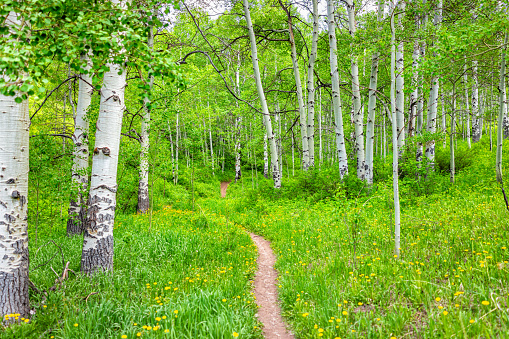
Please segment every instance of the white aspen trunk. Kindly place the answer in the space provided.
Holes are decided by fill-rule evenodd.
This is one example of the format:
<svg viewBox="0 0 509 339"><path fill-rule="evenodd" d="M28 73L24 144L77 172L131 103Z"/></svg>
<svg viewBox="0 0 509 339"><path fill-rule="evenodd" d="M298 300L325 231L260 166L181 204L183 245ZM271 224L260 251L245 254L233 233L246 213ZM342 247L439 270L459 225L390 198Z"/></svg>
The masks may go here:
<svg viewBox="0 0 509 339"><path fill-rule="evenodd" d="M140 158L139 185L138 190L138 211L141 213L145 213L150 209L149 192L149 155L150 143L149 139L150 131L150 117L151 111L149 107L150 103L150 99L148 95L145 95L143 102L144 115L141 123L140 144L141 147ZM149 27L148 38L147 42L149 49L153 50L154 38L153 27ZM149 86L151 92L154 82L154 75L149 75Z"/></svg>
<svg viewBox="0 0 509 339"><path fill-rule="evenodd" d="M382 150L383 156L384 161L385 163L387 147L386 128L386 122L385 118L386 114L384 110L383 115L382 131L383 135L383 144L382 142L383 152Z"/></svg>
<svg viewBox="0 0 509 339"><path fill-rule="evenodd" d="M307 117L305 108L304 104L302 87L295 43L295 39L293 29L290 13L288 11L288 21L289 33L291 48L291 55L295 81L296 85L296 90L298 102L299 111L300 115L300 125L302 145L302 167L304 171L307 171L309 167L309 151L307 131Z"/></svg>
<svg viewBox="0 0 509 339"><path fill-rule="evenodd" d="M108 64L109 70L105 73L101 92L100 105L96 131L89 199L89 207L87 215L87 223L85 231L81 262L81 271L87 274L92 274L98 271L111 271L113 267L113 230L115 214L117 185L117 170L122 119L125 106L124 95L126 84L126 74L124 65ZM121 2L117 0L111 0L120 12L126 10L126 2Z"/></svg>
<svg viewBox="0 0 509 339"><path fill-rule="evenodd" d="M235 183L240 179L242 175L241 166L241 142L240 144L241 136L241 129L242 117L240 116L236 117L235 124L236 137L235 144ZM235 72L236 86L236 93L239 98L240 96L240 72L241 62L240 53L237 55L238 59L237 67ZM240 106L237 99L236 104L237 108Z"/></svg>
<svg viewBox="0 0 509 339"><path fill-rule="evenodd" d="M243 4L250 40L252 61L257 90L262 109L263 117L271 153L271 163L274 185L275 188L281 188L281 176L278 162L278 153L272 129L272 125L265 96L262 85L258 63L256 41L250 15L248 0L243 0Z"/></svg>
<svg viewBox="0 0 509 339"><path fill-rule="evenodd" d="M174 183L175 177L175 157L174 144L172 135L171 126L169 122L167 122L168 127L168 131L170 142L171 157L172 169L172 180ZM166 102L165 103L166 105Z"/></svg>
<svg viewBox="0 0 509 339"><path fill-rule="evenodd" d="M467 70L467 66L465 62L464 68L465 72L464 73L464 77L465 97L465 110L466 130L466 135L468 147L471 148L471 144L470 125L470 116L471 118L469 103L468 82L468 78L466 70Z"/></svg>
<svg viewBox="0 0 509 339"><path fill-rule="evenodd" d="M236 182L241 179L242 174L241 167L241 154L240 139L242 118L239 116L240 117L236 117L235 128L236 126L236 135L237 135L235 143L235 152L236 156L235 163L235 182Z"/></svg>
<svg viewBox="0 0 509 339"><path fill-rule="evenodd" d="M267 135L268 134L264 133L264 153L263 151L264 157L264 171L263 173L265 178L268 178L269 173L268 154L268 147L267 142L268 140Z"/></svg>
<svg viewBox="0 0 509 339"><path fill-rule="evenodd" d="M478 82L478 76L477 72L478 68L478 63L476 59L473 62L472 74L473 73L472 99L472 141L475 143L480 141L482 128L481 127L479 111L479 105Z"/></svg>
<svg viewBox="0 0 509 339"><path fill-rule="evenodd" d="M368 108L368 115L366 131L366 150L365 175L368 185L372 185L373 181L373 147L374 141L375 121L376 99L378 73L379 51L374 51L372 58L372 62L370 78ZM378 0L378 22L380 26L383 18L384 5L382 0Z"/></svg>
<svg viewBox="0 0 509 339"><path fill-rule="evenodd" d="M213 147L212 130L211 126L210 111L210 107L208 99L207 101L207 109L209 125L209 142L211 158L211 163L213 174L214 174L215 167L215 163Z"/></svg>
<svg viewBox="0 0 509 339"><path fill-rule="evenodd" d="M436 122L438 105L439 85L439 79L437 75L433 75L431 84L429 104L427 124L427 131L431 133L436 133ZM428 160L428 166L433 168L435 157L435 140L432 140L427 143L426 148L425 154ZM434 21L435 26L440 27L442 20L442 0L439 0L437 6Z"/></svg>
<svg viewBox="0 0 509 339"><path fill-rule="evenodd" d="M319 161L320 169L323 161L323 152L322 127L322 103L321 88L319 88L319 111L318 115L319 129Z"/></svg>
<svg viewBox="0 0 509 339"><path fill-rule="evenodd" d="M363 111L361 106L359 73L357 56L352 50L351 63L351 70L353 113L353 117L355 133L355 149L357 157L357 177L363 181L365 178L365 157L364 146L363 123L364 118L363 115ZM350 36L354 39L356 31L355 6L353 0L346 0L346 5L348 14L349 30ZM353 45L351 47L353 50Z"/></svg>
<svg viewBox="0 0 509 339"><path fill-rule="evenodd" d="M455 126L456 104L456 91L455 89L456 83L453 83L452 102L451 124L450 141L450 182L454 184L455 178L455 153L454 155L455 150L454 146Z"/></svg>
<svg viewBox="0 0 509 339"><path fill-rule="evenodd" d="M398 45L396 55L396 116L397 118L396 123L398 134L398 147L399 155L401 156L403 152L403 148L405 144L405 129L404 106L404 78L403 74L404 70L404 43L402 40ZM398 15L399 26L401 30L403 30L402 17L404 16L401 14ZM399 10L405 11L405 1L399 1Z"/></svg>
<svg viewBox="0 0 509 339"><path fill-rule="evenodd" d="M88 140L89 128L89 120L87 116L93 93L92 81L92 77L85 73L80 75L75 121L75 129L72 138L74 146L73 153L72 178L71 177L73 189L68 212L67 231L68 236L82 234L84 230L86 219L86 203L87 197L86 193L88 186L88 176L89 144ZM89 56L85 54L82 59L86 61L86 65L85 70L89 71L92 65Z"/></svg>
<svg viewBox="0 0 509 339"><path fill-rule="evenodd" d="M315 111L315 102L316 96L314 84L314 69L317 53L317 48L319 29L318 2L317 0L312 0L313 8L313 22L312 43L310 56L308 65L307 84L308 103L307 131L309 154L309 166L315 166L314 138L314 129L315 119L314 115Z"/></svg>
<svg viewBox="0 0 509 339"><path fill-rule="evenodd" d="M0 308L1 316L19 314L19 318L29 316L30 307L29 300L29 261L27 223L27 216L29 161L29 131L30 121L28 99L24 100L19 104L15 101L18 96L5 96L0 94L0 255L2 259L0 263ZM5 20L5 24L10 30L23 24L16 13L10 12ZM16 320L3 318L4 325Z"/></svg>
<svg viewBox="0 0 509 339"><path fill-rule="evenodd" d="M391 18L391 85L390 95L391 103L392 125L393 160L393 188L395 216L395 253L399 258L400 252L400 214L399 191L398 164L399 158L398 137L397 114L397 104L395 96L395 87L397 87L397 81L395 72L396 64L396 50L394 16L394 12L393 12ZM394 5L393 11L396 10Z"/></svg>
<svg viewBox="0 0 509 339"><path fill-rule="evenodd" d="M416 136L422 133L424 125L424 121L423 117L424 113L424 101L423 97L424 95L421 83L419 83L417 87L417 107L416 132ZM424 152L422 143L418 143L416 153L416 159L419 167L422 160L422 157ZM425 39L422 40L420 48L419 64L425 56L427 44ZM422 26L425 27L427 23L427 12L423 12ZM422 75L419 75L418 78L422 79ZM427 0L423 0L424 5Z"/></svg>
<svg viewBox="0 0 509 339"><path fill-rule="evenodd" d="M412 86L414 89L411 94L410 99L409 122L409 138L415 134L419 134L421 131L419 130L415 133L416 124L419 125L418 120L418 102L420 93L419 88L420 88L419 79L419 70L420 48L420 44L418 38L414 42L414 47L412 57L413 61L412 65L413 71L412 82ZM415 24L417 32L420 28L420 23L419 16L420 15L416 14L415 19ZM422 115L420 125L418 127L422 128Z"/></svg>
<svg viewBox="0 0 509 339"><path fill-rule="evenodd" d="M442 125L441 127L442 131L444 134L445 135L447 131L446 112L444 99L442 93L441 97L442 107ZM446 147L446 138L444 138L443 145L443 149L447 148Z"/></svg>
<svg viewBox="0 0 509 339"><path fill-rule="evenodd" d="M174 181L174 185L178 185L179 171L179 154L180 150L179 143L180 130L179 117L179 109L177 109L176 116L176 132L175 141L176 139L175 146L175 170Z"/></svg>
<svg viewBox="0 0 509 339"><path fill-rule="evenodd" d="M500 70L500 76L499 89L500 93L499 98L499 110L498 121L497 138L496 161L496 171L497 181L501 184L503 184L502 159L503 137L503 121L507 114L507 109L506 86L505 80L506 74L506 64L505 60L506 54L506 46L508 42L508 34L506 31L504 42L504 47L502 51Z"/></svg>
<svg viewBox="0 0 509 339"><path fill-rule="evenodd" d="M335 125L336 147L336 152L338 157L339 167L339 172L342 180L348 173L348 162L344 134L341 101L339 86L339 76L337 62L337 49L334 13L333 0L327 0L328 32L329 38L330 60L331 77L332 87L332 95Z"/></svg>
<svg viewBox="0 0 509 339"><path fill-rule="evenodd" d="M509 118L507 115L507 107L505 109L505 114L504 112L502 127L503 131L503 135L504 139L505 139L509 138ZM504 94L504 102L507 102L507 93L506 91L502 94ZM507 104L505 105L507 106Z"/></svg>

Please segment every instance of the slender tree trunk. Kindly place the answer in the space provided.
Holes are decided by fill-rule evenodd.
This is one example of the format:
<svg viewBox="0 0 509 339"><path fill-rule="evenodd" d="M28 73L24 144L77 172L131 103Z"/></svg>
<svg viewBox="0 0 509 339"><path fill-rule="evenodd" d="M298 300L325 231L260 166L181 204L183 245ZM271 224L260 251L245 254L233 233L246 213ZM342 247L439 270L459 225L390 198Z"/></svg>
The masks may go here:
<svg viewBox="0 0 509 339"><path fill-rule="evenodd" d="M396 64L396 47L395 36L394 11L391 16L391 86L390 95L391 103L392 125L393 160L393 188L395 216L395 253L399 258L400 252L400 214L399 191L398 164L399 158L398 137L397 114L397 104L395 96L395 89L397 86L397 81L395 72Z"/></svg>
<svg viewBox="0 0 509 339"><path fill-rule="evenodd" d="M309 156L309 151L307 131L307 117L305 108L304 104L302 86L301 81L298 61L296 49L295 40L293 29L292 17L290 12L290 8L286 8L280 0L281 7L285 10L287 14L289 34L289 39L291 46L291 55L296 86L296 90L298 102L299 111L300 115L300 125L302 145L302 167L304 171L307 171L310 165Z"/></svg>
<svg viewBox="0 0 509 339"><path fill-rule="evenodd" d="M378 65L380 53L377 51L373 53L372 60L369 89L368 114L366 133L366 156L365 171L366 169L365 177L369 185L372 185L373 181L373 149L375 124L376 97L378 73ZM378 21L380 26L383 18L384 5L382 0L378 0Z"/></svg>
<svg viewBox="0 0 509 339"><path fill-rule="evenodd" d="M398 145L399 155L401 156L403 152L403 148L405 144L405 128L404 107L405 103L404 92L404 43L402 40L398 45L396 55L396 116L397 118L396 123L398 134ZM403 24L402 22L403 14L398 15L399 27L403 32ZM405 10L405 1L399 1L399 8L403 13Z"/></svg>
<svg viewBox="0 0 509 339"><path fill-rule="evenodd" d="M365 157L364 146L363 123L364 118L363 115L363 111L361 106L360 85L357 55L352 50L351 63L351 74L353 102L353 116L355 131L355 149L357 157L357 177L363 181L365 178ZM354 38L356 31L355 6L353 0L346 0L349 26L349 32L351 37ZM353 50L353 45L351 47Z"/></svg>
<svg viewBox="0 0 509 339"><path fill-rule="evenodd" d="M30 121L28 99L23 100L20 104L15 101L17 96L5 96L0 94L0 255L2 259L0 263L0 308L1 316L19 314L19 318L28 316L30 311L29 298L29 261L27 223L27 211L29 160L29 131ZM10 12L4 23L10 30L23 24L16 13ZM3 318L4 324L16 320Z"/></svg>
<svg viewBox="0 0 509 339"><path fill-rule="evenodd" d="M322 103L321 88L319 88L319 111L318 115L319 129L319 161L320 169L323 161L323 151L322 124Z"/></svg>
<svg viewBox="0 0 509 339"><path fill-rule="evenodd" d="M176 115L176 126L175 147L175 168L174 185L178 185L179 171L179 159L180 145L179 146L180 137L179 139L180 133L180 127L179 120L180 112L179 108L177 108Z"/></svg>
<svg viewBox="0 0 509 339"><path fill-rule="evenodd" d="M239 115L235 120L235 129L236 133L235 148L235 183L240 179L242 175L241 170L241 146L240 142L241 138L241 131L242 117ZM241 64L240 53L236 56L238 57L238 62L237 67L235 72L236 84L236 92L237 96L240 96L240 68ZM238 100L236 100L236 105L238 109L239 107Z"/></svg>
<svg viewBox="0 0 509 339"><path fill-rule="evenodd" d="M478 80L478 76L477 72L478 68L478 64L477 60L473 60L473 66L472 70L473 74L472 99L472 141L475 143L480 141L482 129L481 124L479 108Z"/></svg>
<svg viewBox="0 0 509 339"><path fill-rule="evenodd" d="M436 122L438 105L439 85L439 78L437 75L433 75L431 84L429 104L427 124L427 131L430 133L436 133ZM432 140L427 143L426 148L425 154L428 160L428 167L434 167L435 155L435 140ZM440 27L442 20L442 0L439 0L437 6L435 14L434 22L435 26Z"/></svg>
<svg viewBox="0 0 509 339"><path fill-rule="evenodd" d="M504 47L502 51L500 70L499 95L499 113L498 118L497 139L496 162L496 171L497 181L501 184L503 184L502 159L503 137L503 121L507 114L506 82L506 64L505 60L506 54L506 46L508 42L508 34L506 31L504 42Z"/></svg>
<svg viewBox="0 0 509 339"><path fill-rule="evenodd" d="M268 147L267 142L268 140L267 135L268 134L264 133L264 140L263 138L264 144L264 153L263 151L264 157L264 171L263 173L265 178L268 178L269 174L268 154Z"/></svg>
<svg viewBox="0 0 509 339"><path fill-rule="evenodd" d="M149 154L150 144L149 140L150 130L150 115L151 111L150 106L150 99L146 92L143 102L144 114L141 125L140 144L141 144L140 161L139 183L138 192L138 211L141 213L145 213L150 209L149 194ZM153 27L149 27L148 38L148 45L149 49L153 49L154 38ZM152 90L154 79L154 75L149 75L149 91Z"/></svg>
<svg viewBox="0 0 509 339"><path fill-rule="evenodd" d="M419 83L417 86L417 107L416 130L416 135L421 135L423 130L424 124L424 118L423 120L424 112L424 95L422 85ZM420 52L418 58L419 62L417 66L421 63L425 56L427 44L426 46L426 39L422 39L420 46ZM417 146L416 155L416 160L419 167L422 160L422 157L424 152L423 145L420 141ZM427 12L423 12L422 26L425 27L427 23L427 19L428 17ZM418 78L422 79L422 76L419 74ZM423 0L424 4L427 0Z"/></svg>
<svg viewBox="0 0 509 339"><path fill-rule="evenodd" d="M319 25L318 0L312 0L313 8L313 22L312 43L310 56L308 66L307 82L308 104L307 132L309 153L309 166L315 166L314 138L314 123L315 102L316 96L314 84L314 69L317 53L317 47L319 31Z"/></svg>
<svg viewBox="0 0 509 339"><path fill-rule="evenodd" d="M89 128L89 120L87 114L92 98L93 89L92 84L92 77L87 74L81 74L79 82L78 98L75 121L75 129L72 137L74 146L73 155L72 178L73 195L70 200L70 204L68 212L69 218L67 222L67 235L70 236L83 233L85 227L86 217L86 193L88 186L88 176L89 144L88 140ZM86 60L86 71L90 70L91 66L91 62L88 55L84 55L81 59Z"/></svg>
<svg viewBox="0 0 509 339"><path fill-rule="evenodd" d="M100 104L95 141L89 199L89 205L86 228L84 234L84 241L81 262L81 271L87 274L92 274L98 271L111 271L113 267L113 228L115 215L117 184L117 171L121 128L123 114L125 107L124 94L126 85L125 66L116 64L108 64L109 70L105 73L102 87ZM126 9L126 3L116 0L112 0L113 4L117 6L120 12Z"/></svg>
<svg viewBox="0 0 509 339"><path fill-rule="evenodd" d="M450 182L453 183L455 182L455 160L454 148L455 126L456 104L456 88L455 90L456 83L453 83L452 102L451 124L450 141Z"/></svg>
<svg viewBox="0 0 509 339"><path fill-rule="evenodd" d="M341 102L339 86L339 76L337 62L337 49L335 27L333 0L327 0L328 29L330 56L330 62L332 89L332 95L334 114L336 142L336 152L338 157L339 167L339 172L342 180L348 173L348 162L344 137L343 122Z"/></svg>
<svg viewBox="0 0 509 339"><path fill-rule="evenodd" d="M273 175L274 187L279 189L281 186L281 176L278 161L278 153L272 129L272 125L262 85L258 63L256 41L250 15L248 0L243 0L243 4L250 40L252 61L257 90L262 109L263 117L271 153L271 166Z"/></svg>
<svg viewBox="0 0 509 339"><path fill-rule="evenodd" d="M466 63L465 62L464 69L465 70L464 77L465 97L465 109L466 129L466 134L468 147L471 148L471 144L470 123L470 119L471 117L469 103L468 84L467 67Z"/></svg>

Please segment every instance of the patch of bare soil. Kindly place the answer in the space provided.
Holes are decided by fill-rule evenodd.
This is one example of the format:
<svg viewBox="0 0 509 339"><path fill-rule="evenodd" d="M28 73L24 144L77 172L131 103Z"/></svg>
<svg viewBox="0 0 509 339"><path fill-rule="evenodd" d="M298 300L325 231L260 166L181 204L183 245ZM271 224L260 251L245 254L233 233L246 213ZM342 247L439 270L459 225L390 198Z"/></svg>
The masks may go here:
<svg viewBox="0 0 509 339"><path fill-rule="evenodd" d="M276 280L278 276L277 271L274 269L275 257L270 247L270 243L262 237L254 234L250 233L252 239L258 249L258 258L257 260L258 270L255 277L255 295L257 304L259 307L257 315L259 320L263 325L263 334L266 339L294 339L292 332L288 331L281 315L281 310L278 303L278 293L276 285Z"/></svg>
<svg viewBox="0 0 509 339"><path fill-rule="evenodd" d="M224 198L226 197L227 190L228 186L231 181L227 181L229 182L221 182L221 197Z"/></svg>

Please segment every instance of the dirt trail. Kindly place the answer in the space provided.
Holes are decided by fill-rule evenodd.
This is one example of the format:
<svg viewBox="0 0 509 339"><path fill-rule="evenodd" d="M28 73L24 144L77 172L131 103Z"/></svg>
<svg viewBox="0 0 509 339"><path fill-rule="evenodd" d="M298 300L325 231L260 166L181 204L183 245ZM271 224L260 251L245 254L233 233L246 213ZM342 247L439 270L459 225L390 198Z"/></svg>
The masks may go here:
<svg viewBox="0 0 509 339"><path fill-rule="evenodd" d="M257 315L258 319L263 325L263 334L266 339L294 339L293 335L286 327L281 314L281 310L278 303L278 293L276 285L278 274L274 267L275 261L275 257L270 246L270 242L266 240L262 237L252 233L249 234L258 249L258 254L257 263L258 269L256 273L254 285L255 287L254 294L255 292L256 302L259 307ZM221 196L225 199L227 188L230 182L221 182Z"/></svg>
<svg viewBox="0 0 509 339"><path fill-rule="evenodd" d="M275 262L275 257L270 247L270 242L260 236L250 233L251 238L258 248L258 258L257 260L258 270L255 277L255 291L256 301L259 307L257 317L263 325L263 334L266 339L293 339L294 337L287 329L283 321L280 308L278 302L278 293L276 285L277 273L273 266Z"/></svg>
<svg viewBox="0 0 509 339"><path fill-rule="evenodd" d="M226 197L227 190L228 186L231 181L227 181L229 182L221 182L221 197L224 198Z"/></svg>

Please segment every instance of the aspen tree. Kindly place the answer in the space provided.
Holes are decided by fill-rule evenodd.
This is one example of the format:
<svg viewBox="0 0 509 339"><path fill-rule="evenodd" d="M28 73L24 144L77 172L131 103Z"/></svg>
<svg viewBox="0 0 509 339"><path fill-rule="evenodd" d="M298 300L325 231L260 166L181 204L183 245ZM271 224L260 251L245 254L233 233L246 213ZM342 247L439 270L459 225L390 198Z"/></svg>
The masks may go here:
<svg viewBox="0 0 509 339"><path fill-rule="evenodd" d="M363 123L363 110L361 105L359 73L357 56L354 51L352 51L351 60L351 75L353 103L352 107L353 111L353 118L355 133L355 149L357 156L357 178L364 180L365 178L365 157L364 146ZM349 32L352 39L355 38L356 30L355 7L353 0L345 0L348 14ZM353 50L353 43L351 47Z"/></svg>
<svg viewBox="0 0 509 339"><path fill-rule="evenodd" d="M348 173L348 162L344 136L341 100L339 88L339 76L337 62L337 49L335 27L333 0L327 0L328 36L329 34L330 65L332 89L332 103L334 114L334 122L335 128L334 128L336 139L336 152L338 157L339 167L339 173L342 180Z"/></svg>
<svg viewBox="0 0 509 339"><path fill-rule="evenodd" d="M439 83L439 77L435 73L432 77L430 93L428 114L427 125L427 131L430 133L436 133L436 122L438 105ZM435 158L435 140L432 140L427 143L426 148L425 154L428 160L428 165L433 166ZM442 0L439 0L437 6L434 19L434 25L439 29L442 21Z"/></svg>
<svg viewBox="0 0 509 339"><path fill-rule="evenodd" d="M313 10L312 14L313 20L312 42L310 55L308 64L307 83L308 102L307 105L308 109L307 126L307 131L309 154L309 166L315 166L314 138L314 129L315 119L314 115L315 111L315 105L316 93L314 85L314 69L317 53L319 29L318 0L312 0Z"/></svg>
<svg viewBox="0 0 509 339"><path fill-rule="evenodd" d="M405 144L405 128L404 105L405 105L404 88L404 42L400 41L397 47L396 56L396 115L397 119L396 122L398 133L398 148L400 156L403 152L403 148ZM405 1L399 0L398 2L398 6L401 12L405 12ZM403 14L399 14L398 17L399 24L398 25L401 30L403 30L403 21L402 23Z"/></svg>
<svg viewBox="0 0 509 339"><path fill-rule="evenodd" d="M19 314L21 318L28 316L30 310L29 299L29 262L28 247L27 218L29 159L29 129L30 123L28 99L23 100L19 92L14 96L7 96L0 94L0 258L0 289L1 293L0 304L0 316L2 317L8 314ZM10 12L4 22L11 32L26 24L17 13ZM13 81L8 77L1 75L5 81Z"/></svg>
<svg viewBox="0 0 509 339"><path fill-rule="evenodd" d="M370 78L368 108L368 115L366 131L366 160L365 167L366 171L365 176L367 182L370 186L373 182L373 149L374 137L375 121L376 99L378 72L378 66L380 54L378 51L374 51L372 58L372 62ZM383 18L384 4L384 0L378 0L378 24L380 25Z"/></svg>
<svg viewBox="0 0 509 339"><path fill-rule="evenodd" d="M248 0L243 0L243 4L246 21L250 39L251 51L251 55L257 90L261 105L264 123L270 148L271 164L274 186L276 188L281 188L281 176L278 162L278 153L272 129L271 119L269 113L265 96L262 85L258 62L257 50L255 37L250 15Z"/></svg>
<svg viewBox="0 0 509 339"><path fill-rule="evenodd" d="M125 106L124 95L126 84L126 78L125 65L108 63L109 70L105 72L101 92L100 105L95 140L89 198L89 206L87 214L87 222L84 234L84 239L81 262L81 271L87 274L92 274L98 271L111 271L113 267L113 228L115 215L117 186L117 170L122 119ZM124 11L127 5L126 1L111 0L119 11ZM121 40L121 34L115 38Z"/></svg>
<svg viewBox="0 0 509 339"><path fill-rule="evenodd" d="M72 187L77 190L75 195L71 196L69 210L68 209L67 234L69 236L83 233L86 220L86 202L87 198L86 193L88 187L89 145L88 139L89 129L89 120L87 114L92 98L93 89L92 82L92 78L88 73L92 65L89 55L85 54L82 58L86 64L85 68L85 72L80 75L75 121L75 129L72 136L74 146L73 153L72 178Z"/></svg>
<svg viewBox="0 0 509 339"><path fill-rule="evenodd" d="M507 113L506 81L506 48L508 41L508 34L506 31L504 41L504 47L502 51L500 68L499 95L499 110L497 132L497 138L496 161L496 171L497 181L501 184L503 183L502 168L502 159L503 137L503 120Z"/></svg>
<svg viewBox="0 0 509 339"><path fill-rule="evenodd" d="M298 62L295 42L295 38L293 28L292 18L290 10L290 7L285 7L281 1L279 0L280 5L285 11L287 15L288 28L289 34L289 39L291 47L291 56L294 74L298 104L300 119L300 124L302 148L302 166L303 170L307 171L310 165L309 158L309 149L307 131L307 117L305 108L304 104L302 87Z"/></svg>
<svg viewBox="0 0 509 339"><path fill-rule="evenodd" d="M394 3L393 12L391 15L391 71L390 69L391 77L391 84L390 97L391 103L392 125L393 160L393 184L394 206L395 211L394 215L395 219L395 255L400 256L400 214L399 191L398 164L399 159L398 136L397 118L396 107L397 105L395 96L396 78L395 70L396 66L396 47L395 36L394 13L396 7Z"/></svg>
<svg viewBox="0 0 509 339"><path fill-rule="evenodd" d="M472 70L473 75L472 96L472 141L475 143L480 141L481 137L481 133L482 131L479 107L479 94L478 73L477 75L478 69L478 61L474 59Z"/></svg>
<svg viewBox="0 0 509 339"><path fill-rule="evenodd" d="M140 142L141 144L139 177L138 198L138 211L145 214L150 208L148 183L149 179L149 157L150 143L149 139L150 135L150 116L151 112L149 95L145 95L143 102L144 113L141 124ZM153 49L154 39L153 27L149 26L147 45L151 51ZM150 73L148 85L151 92L154 80L154 76Z"/></svg>

